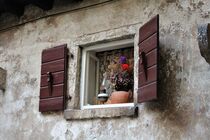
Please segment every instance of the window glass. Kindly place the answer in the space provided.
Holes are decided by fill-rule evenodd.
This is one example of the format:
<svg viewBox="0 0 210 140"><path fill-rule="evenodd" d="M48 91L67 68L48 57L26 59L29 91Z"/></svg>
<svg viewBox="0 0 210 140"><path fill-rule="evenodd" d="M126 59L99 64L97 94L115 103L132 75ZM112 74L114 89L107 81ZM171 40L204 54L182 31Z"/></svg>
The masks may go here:
<svg viewBox="0 0 210 140"><path fill-rule="evenodd" d="M134 59L133 61L134 52L133 47L126 47L126 48L104 51L99 51L95 50L87 51L86 60L86 75L85 86L84 105L91 105L108 104L125 103L129 103L133 101L133 65ZM122 97L116 97L115 93L119 92L117 91L121 91L120 96L124 96L124 98L128 98L124 101L118 101Z"/></svg>

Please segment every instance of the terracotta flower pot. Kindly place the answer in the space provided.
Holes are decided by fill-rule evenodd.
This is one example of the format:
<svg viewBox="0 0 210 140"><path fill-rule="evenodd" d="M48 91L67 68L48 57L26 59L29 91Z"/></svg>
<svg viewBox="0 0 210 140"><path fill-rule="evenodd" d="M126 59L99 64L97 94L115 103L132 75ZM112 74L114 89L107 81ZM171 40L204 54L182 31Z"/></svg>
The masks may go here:
<svg viewBox="0 0 210 140"><path fill-rule="evenodd" d="M111 99L111 104L126 103L130 102L129 101L129 92L123 91L116 91L112 92L110 99L111 97L110 101Z"/></svg>

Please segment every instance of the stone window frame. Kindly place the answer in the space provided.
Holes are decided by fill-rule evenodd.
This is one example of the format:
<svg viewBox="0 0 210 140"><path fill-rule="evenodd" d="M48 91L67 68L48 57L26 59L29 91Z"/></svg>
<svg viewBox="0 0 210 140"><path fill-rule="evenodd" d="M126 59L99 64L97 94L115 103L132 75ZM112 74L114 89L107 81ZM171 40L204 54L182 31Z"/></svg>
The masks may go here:
<svg viewBox="0 0 210 140"><path fill-rule="evenodd" d="M75 85L74 86L76 87L70 102L74 102L72 103L68 103L67 108L64 112L64 118L68 120L86 119L103 118L109 118L126 116L127 117L134 117L138 116L138 105L137 100L138 78L138 34L136 34L136 32L135 28L130 27L129 30L125 32L123 31L122 34L106 37L108 36L104 36L104 32L100 32L95 34L91 34L87 36L84 36L75 40L75 41L70 43L71 45L70 50L71 52L71 47L77 48L75 49L77 50L73 52L78 54L77 59L73 62L77 62L77 66L73 68L76 68L78 73L74 74L76 80L74 80ZM134 94L133 92L134 98L134 105L130 105L128 106L120 104L119 105L115 105L111 107L101 107L81 109L80 98L80 78L78 78L78 76L81 72L80 73L81 57L81 51L80 47L86 47L99 44L105 43L122 40L126 40L127 39L131 39L133 40L134 50ZM98 36L94 39L93 36ZM122 29L115 29L117 30L121 30ZM108 32L110 31L105 31ZM102 35L103 37L100 36Z"/></svg>
<svg viewBox="0 0 210 140"><path fill-rule="evenodd" d="M87 83L87 79L86 74L87 76L87 70L85 66L89 64L87 64L88 59L87 54L90 51L107 51L112 50L129 47L132 46L134 47L134 40L132 39L125 39L121 40L111 41L110 42L95 44L97 45L93 45L82 47L82 59L81 66L80 87L80 106L81 110L87 109L104 108L121 107L133 107L135 106L134 102L130 103L113 104L99 105L90 105L88 106L84 104L85 96L85 90L87 90L86 83Z"/></svg>

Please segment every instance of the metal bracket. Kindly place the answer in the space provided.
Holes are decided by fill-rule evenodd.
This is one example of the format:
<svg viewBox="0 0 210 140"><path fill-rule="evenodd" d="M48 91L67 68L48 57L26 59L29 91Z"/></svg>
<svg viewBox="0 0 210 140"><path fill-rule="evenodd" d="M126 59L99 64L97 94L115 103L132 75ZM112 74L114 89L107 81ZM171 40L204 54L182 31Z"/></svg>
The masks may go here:
<svg viewBox="0 0 210 140"><path fill-rule="evenodd" d="M143 67L143 71L145 78L146 81L147 79L147 64L146 53L144 52L140 52L140 63Z"/></svg>
<svg viewBox="0 0 210 140"><path fill-rule="evenodd" d="M52 90L53 80L53 76L51 72L47 72L47 77L48 87L49 95L52 96Z"/></svg>

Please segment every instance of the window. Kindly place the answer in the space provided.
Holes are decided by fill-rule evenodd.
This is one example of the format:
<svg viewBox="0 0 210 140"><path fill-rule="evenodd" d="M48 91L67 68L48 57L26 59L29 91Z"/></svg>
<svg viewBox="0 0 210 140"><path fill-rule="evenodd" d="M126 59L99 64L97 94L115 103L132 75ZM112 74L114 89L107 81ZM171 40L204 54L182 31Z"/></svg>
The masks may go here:
<svg viewBox="0 0 210 140"><path fill-rule="evenodd" d="M133 39L127 39L125 40L121 40L109 42L82 48L82 53L81 86L81 97L81 109L96 108L110 107L129 106L134 106L132 93L133 91L133 65L130 63L133 63L134 48ZM129 100L122 102L118 102L120 103L114 101L114 92L117 88L119 89L125 88L126 93L120 95L125 95ZM126 85L119 87L119 83L120 79L126 79ZM101 97L103 98L108 97L103 101L101 101ZM112 66L119 66L116 68L112 68ZM121 78L121 76L124 77L125 78ZM125 77L126 74L126 78Z"/></svg>
<svg viewBox="0 0 210 140"><path fill-rule="evenodd" d="M135 116L138 112L138 106L134 106L138 103L142 103L158 99L159 80L159 73L158 69L159 65L159 15L156 16L140 27L138 34L135 40L139 39L135 44L135 65L134 69L135 89L133 93L134 97L134 101L128 103L114 104L101 104L97 103L96 98L101 90L100 86L102 82L100 69L105 68L101 66L100 62L104 60L103 56L107 53L112 53L119 50L126 50L132 49L134 45L134 39L129 39L114 41L107 43L103 43L96 45L89 45L88 48L86 42L80 43L84 45L82 48L82 55L80 89L80 105L81 109L74 109L70 108L64 111L64 115L67 120L73 119L106 118L125 116ZM91 34L88 38L92 38ZM101 41L100 39L95 41ZM102 54L102 58L100 57Z"/></svg>

